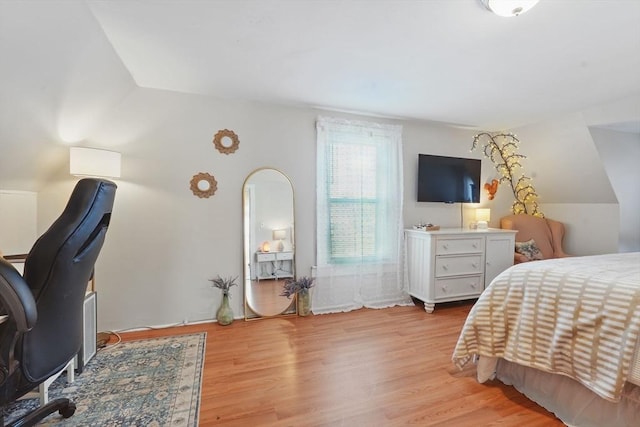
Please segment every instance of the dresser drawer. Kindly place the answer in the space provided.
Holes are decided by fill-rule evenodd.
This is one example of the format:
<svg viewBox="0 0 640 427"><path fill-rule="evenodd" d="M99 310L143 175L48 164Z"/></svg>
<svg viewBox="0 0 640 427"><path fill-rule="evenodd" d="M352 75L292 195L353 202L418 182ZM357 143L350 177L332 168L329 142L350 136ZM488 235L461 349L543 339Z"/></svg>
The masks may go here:
<svg viewBox="0 0 640 427"><path fill-rule="evenodd" d="M435 299L455 297L459 296L480 295L484 289L481 275L477 275L473 276L469 276L435 279Z"/></svg>
<svg viewBox="0 0 640 427"><path fill-rule="evenodd" d="M277 253L276 254L276 259L279 260L292 260L293 258L293 252L279 252Z"/></svg>
<svg viewBox="0 0 640 427"><path fill-rule="evenodd" d="M275 253L258 253L257 252L256 257L257 262L275 261L276 257Z"/></svg>
<svg viewBox="0 0 640 427"><path fill-rule="evenodd" d="M483 237L474 237L472 238L439 238L436 242L436 255L458 254L463 253L470 253L483 252L484 250Z"/></svg>
<svg viewBox="0 0 640 427"><path fill-rule="evenodd" d="M479 274L483 272L483 258L482 254L471 254L473 255L449 256L437 256L435 262L435 277L443 277L457 275Z"/></svg>

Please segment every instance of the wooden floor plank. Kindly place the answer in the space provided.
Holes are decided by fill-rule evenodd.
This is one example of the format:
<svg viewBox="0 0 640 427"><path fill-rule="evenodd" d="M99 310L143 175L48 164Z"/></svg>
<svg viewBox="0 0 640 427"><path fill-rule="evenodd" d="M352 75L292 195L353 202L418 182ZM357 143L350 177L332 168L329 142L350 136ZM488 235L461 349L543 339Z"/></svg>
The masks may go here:
<svg viewBox="0 0 640 427"><path fill-rule="evenodd" d="M563 426L559 420L512 388L498 382L478 384L470 371L459 371L451 364L451 355L458 335L471 303L441 305L430 315L419 306L397 307L379 310L364 309L345 313L300 317L274 318L248 322L239 319L227 327L212 323L125 333L123 339L128 340L205 331L208 335L203 376L200 426L402 426L406 425L427 426Z"/></svg>

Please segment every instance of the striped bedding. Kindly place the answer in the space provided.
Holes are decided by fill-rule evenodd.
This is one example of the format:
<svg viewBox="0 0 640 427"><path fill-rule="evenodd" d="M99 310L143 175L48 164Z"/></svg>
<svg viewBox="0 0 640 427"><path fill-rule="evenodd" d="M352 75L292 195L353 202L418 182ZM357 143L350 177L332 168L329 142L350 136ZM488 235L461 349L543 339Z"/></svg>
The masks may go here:
<svg viewBox="0 0 640 427"><path fill-rule="evenodd" d="M460 369L475 356L499 357L515 363L544 371L568 376L576 380L603 398L613 402L618 401L633 369L632 360L640 332L640 253L626 253L556 259L517 264L500 274L483 293L467 318L453 353L453 361Z"/></svg>

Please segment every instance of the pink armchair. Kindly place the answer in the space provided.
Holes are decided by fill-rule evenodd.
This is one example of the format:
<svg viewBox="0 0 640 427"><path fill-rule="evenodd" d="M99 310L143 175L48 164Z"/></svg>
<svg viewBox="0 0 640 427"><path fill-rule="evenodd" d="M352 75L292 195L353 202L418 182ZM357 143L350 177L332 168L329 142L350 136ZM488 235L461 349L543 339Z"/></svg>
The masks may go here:
<svg viewBox="0 0 640 427"><path fill-rule="evenodd" d="M500 225L502 229L510 229L519 231L515 236L516 248L520 247L527 242L534 241L533 247L539 249L538 257L531 257L521 253L517 249L514 255L514 263L518 263L530 261L534 259L542 259L559 258L569 256L562 250L562 243L564 235L564 225L560 222L549 219L536 217L531 215L523 214L511 215L501 218Z"/></svg>

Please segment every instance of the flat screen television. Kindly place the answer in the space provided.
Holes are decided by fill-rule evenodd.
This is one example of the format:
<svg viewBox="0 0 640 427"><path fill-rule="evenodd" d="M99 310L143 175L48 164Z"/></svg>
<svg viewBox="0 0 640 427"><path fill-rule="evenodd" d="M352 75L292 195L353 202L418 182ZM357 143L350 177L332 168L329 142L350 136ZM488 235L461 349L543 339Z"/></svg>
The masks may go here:
<svg viewBox="0 0 640 427"><path fill-rule="evenodd" d="M480 199L480 186L481 160L477 159L462 158L419 154L418 171L417 202L435 202L454 203L458 202L479 203Z"/></svg>

